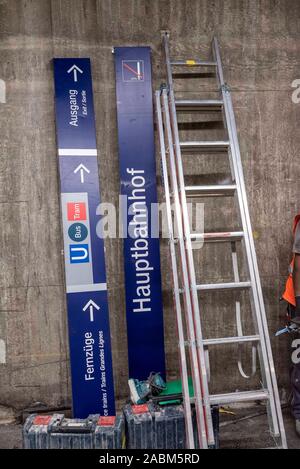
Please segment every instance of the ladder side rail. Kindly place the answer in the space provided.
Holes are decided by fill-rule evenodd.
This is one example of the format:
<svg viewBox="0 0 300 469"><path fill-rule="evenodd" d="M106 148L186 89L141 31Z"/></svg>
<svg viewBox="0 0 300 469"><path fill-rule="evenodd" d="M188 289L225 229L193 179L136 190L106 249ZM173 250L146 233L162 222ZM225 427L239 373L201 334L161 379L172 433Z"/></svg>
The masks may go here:
<svg viewBox="0 0 300 469"><path fill-rule="evenodd" d="M183 322L181 305L176 257L172 219L168 173L164 135L161 104L160 99L160 91L157 91L155 97L157 116L159 138L161 154L161 159L166 206L168 232L169 238L173 283L173 292L174 304L176 312L176 319L179 344L180 365L181 373L185 421L186 439L188 449L194 449L195 447L191 408L191 405L188 382L188 372Z"/></svg>
<svg viewBox="0 0 300 469"><path fill-rule="evenodd" d="M169 90L169 101L172 131L174 136L175 143L174 147L176 156L175 161L178 178L179 182L181 205L183 226L185 239L185 246L187 257L188 272L191 286L191 295L193 316L197 346L198 358L200 366L203 395L203 399L205 410L207 437L209 446L215 444L209 396L207 369L205 361L205 352L203 342L203 337L201 328L198 295L196 285L195 271L191 239L189 225L189 216L188 214L183 171L180 146L174 93L171 67L169 53L168 35L164 34L164 41L167 71L167 78Z"/></svg>
<svg viewBox="0 0 300 469"><path fill-rule="evenodd" d="M250 257L255 274L254 275L254 282L253 289L257 296L259 303L259 312L258 316L261 322L263 334L264 344L268 358L268 365L271 378L271 382L273 389L273 393L270 400L274 400L280 432L276 432L276 425L274 431L275 435L281 433L282 442L282 446L287 445L283 420L279 393L273 356L268 328L265 308L260 278L259 274L257 258L255 248L247 200L243 172L241 168L241 161L240 152L238 146L238 142L235 143L236 157L236 162L238 171L239 183L241 187L241 191L243 196L242 200L248 229L244 240L249 243L250 249ZM234 118L231 97L229 92L226 92L226 101L228 101L231 119ZM237 132L235 122L233 122L233 126L234 132Z"/></svg>
<svg viewBox="0 0 300 469"><path fill-rule="evenodd" d="M175 218L177 226L178 240L184 287L184 299L189 346L191 361L191 367L194 389L196 400L195 402L198 432L199 444L201 449L207 449L208 445L206 431L206 423L203 405L203 398L201 384L201 377L199 365L193 319L189 285L188 269L185 254L184 237L182 225L182 218L177 179L173 146L172 134L170 120L168 105L168 97L165 89L162 94L164 114L163 113L168 145L171 177L171 186L173 194L175 211Z"/></svg>
<svg viewBox="0 0 300 469"><path fill-rule="evenodd" d="M239 146L237 138L237 132L232 103L230 92L225 89L225 84L223 75L222 66L218 44L216 38L214 38L214 47L217 63L217 67L223 98L230 140L232 143L232 154L234 169L237 180L237 186L239 194L239 198L240 210L245 233L245 243L249 268L252 284L252 288L255 302L258 308L255 308L258 326L261 333L261 347L264 359L265 370L267 381L271 380L271 387L267 387L273 391L270 395L270 402L271 408L275 409L277 419L273 420L275 435L281 435L282 443L283 447L287 445L277 382L274 363L265 310L256 254L246 194L245 184L242 166Z"/></svg>

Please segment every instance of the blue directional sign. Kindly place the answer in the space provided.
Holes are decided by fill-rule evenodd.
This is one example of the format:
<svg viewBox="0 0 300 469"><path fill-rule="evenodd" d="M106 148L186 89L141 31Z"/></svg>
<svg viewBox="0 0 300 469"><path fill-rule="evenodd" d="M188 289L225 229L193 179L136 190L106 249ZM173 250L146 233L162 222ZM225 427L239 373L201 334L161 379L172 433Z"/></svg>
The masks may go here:
<svg viewBox="0 0 300 469"><path fill-rule="evenodd" d="M115 406L107 291L103 238L97 229L99 218L96 213L100 200L100 194L95 129L95 123L90 60L86 59L54 59L56 119L61 195L61 204L64 244L65 264L72 386L74 418L83 418L96 413L107 416L115 415Z"/></svg>
<svg viewBox="0 0 300 469"><path fill-rule="evenodd" d="M159 241L157 230L157 199L152 90L150 47L119 47L114 49L116 77L117 105L121 192L126 199L126 205L123 209L124 243L125 275L126 307L128 340L129 372L130 378L146 379L152 371L165 373L164 336Z"/></svg>

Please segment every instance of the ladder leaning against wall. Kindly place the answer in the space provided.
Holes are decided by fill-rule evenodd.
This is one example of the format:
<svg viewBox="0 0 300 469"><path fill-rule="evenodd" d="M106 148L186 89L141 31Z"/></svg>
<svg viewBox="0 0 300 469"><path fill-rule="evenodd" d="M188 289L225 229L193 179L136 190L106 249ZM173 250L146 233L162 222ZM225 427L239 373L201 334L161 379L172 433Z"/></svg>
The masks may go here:
<svg viewBox="0 0 300 469"><path fill-rule="evenodd" d="M165 32L163 38L167 75L167 84L156 92L156 106L166 207L173 282L173 288L178 336L183 398L185 412L187 448L194 448L196 444L194 435L192 413L195 405L199 447L203 449L214 447L215 440L210 406L262 401L266 403L271 437L277 448L287 448L282 414L261 286L247 200L238 139L230 91L224 80L221 59L217 40L213 39L212 50L213 57L211 61L171 59L169 52L169 34ZM261 377L261 386L257 389L235 392L226 392L219 394L209 394L209 375L214 373L209 368L209 351L212 347L229 346L236 344L239 354L238 366L240 372L245 378L249 378L243 370L241 360L242 348L251 343L253 358L253 375L256 371L254 352L258 351ZM198 294L211 294L218 291L249 292L253 323L255 332L251 335L243 335L240 301L234 300L233 304L236 314L236 336L205 339L203 335L203 313ZM239 231L201 233L193 233L186 200L208 198L235 197L237 209L236 217L241 222ZM224 283L199 283L196 278L193 244L197 241L204 242L203 249L210 243L228 243L231 250L233 281ZM210 152L229 157L231 180L229 184L200 185L186 185L182 156L187 155L193 158ZM181 113L189 113L192 118L200 112L206 113L211 111L221 113L222 119L228 138L221 140L211 140L183 141L180 137L178 118ZM216 76L220 97L216 99L176 99L174 91L173 80L176 76L176 70L184 70L180 77L187 77L196 70L211 70ZM237 252L237 243L241 243L247 266L247 279L241 282ZM194 391L194 398L189 395L188 376L191 372ZM230 384L230 377L226 377L226 384Z"/></svg>

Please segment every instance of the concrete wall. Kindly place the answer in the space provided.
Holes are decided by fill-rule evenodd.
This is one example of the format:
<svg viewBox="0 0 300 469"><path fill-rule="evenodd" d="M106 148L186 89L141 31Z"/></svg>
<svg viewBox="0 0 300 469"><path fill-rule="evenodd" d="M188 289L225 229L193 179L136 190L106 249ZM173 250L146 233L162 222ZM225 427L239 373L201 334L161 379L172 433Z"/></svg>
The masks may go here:
<svg viewBox="0 0 300 469"><path fill-rule="evenodd" d="M291 102L291 82L300 76L300 2L295 0L0 0L0 78L6 81L8 102L0 104L0 340L0 404L21 408L35 401L41 401L49 405L61 405L70 402L70 386L61 234L60 229L57 158L55 137L52 57L90 56L93 68L98 146L103 201L117 202L119 186L113 56L110 48L117 45L150 45L153 50L153 73L155 87L165 78L159 32L162 28L171 30L173 55L181 57L209 57L209 44L214 34L219 37L227 82L232 86L235 110L260 269L271 334L281 324L278 300L284 283L291 244L291 219L299 208L299 163L300 135L298 131L300 107ZM127 354L122 243L117 239L107 241L107 266L116 393L119 398L127 394ZM177 376L176 334L170 289L166 246L162 244L165 310L165 328L167 363L170 376ZM207 301L207 329L211 335L220 334L224 322L228 332L233 322L233 317L227 321L223 309L226 302L220 295L214 303ZM225 376L233 376L233 389L242 385L228 352L217 355L215 387L222 390ZM281 389L288 389L288 343L286 339L272 341ZM216 262L212 269L204 263L205 280L211 279L218 265L226 275L227 267L214 250L211 259ZM206 223L211 225L214 220L207 205ZM189 171L195 174L194 163L189 163Z"/></svg>

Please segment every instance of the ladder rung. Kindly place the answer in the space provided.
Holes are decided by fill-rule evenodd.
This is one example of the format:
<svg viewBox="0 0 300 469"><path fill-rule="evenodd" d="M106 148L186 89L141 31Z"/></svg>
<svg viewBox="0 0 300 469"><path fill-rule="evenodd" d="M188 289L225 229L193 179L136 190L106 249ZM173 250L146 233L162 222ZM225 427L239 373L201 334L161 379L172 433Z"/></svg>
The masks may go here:
<svg viewBox="0 0 300 469"><path fill-rule="evenodd" d="M176 100L175 102L176 108L177 110L182 111L219 111L221 110L223 105L223 101L221 100Z"/></svg>
<svg viewBox="0 0 300 469"><path fill-rule="evenodd" d="M252 336L232 337L223 338L205 339L203 342L204 346L225 345L229 344L242 343L246 343L250 342L251 343L260 341L260 336L258 335L254 335Z"/></svg>
<svg viewBox="0 0 300 469"><path fill-rule="evenodd" d="M230 185L226 184L228 185L214 185L192 186L186 186L185 189L186 192L186 196L190 197L219 196L233 196L236 190L236 185Z"/></svg>
<svg viewBox="0 0 300 469"><path fill-rule="evenodd" d="M203 61L195 60L189 59L191 60L174 60L170 62L172 66L178 66L197 67L201 66L208 67L216 67L217 65L217 63L216 62L208 61Z"/></svg>
<svg viewBox="0 0 300 469"><path fill-rule="evenodd" d="M242 232L224 232L222 233L205 233L201 234L197 233L192 233L190 236L191 240L196 242L199 241L203 241L207 243L212 242L226 242L239 241L244 237L244 233Z"/></svg>
<svg viewBox="0 0 300 469"><path fill-rule="evenodd" d="M229 141L188 141L186 142L181 142L180 145L182 152L227 152L230 144Z"/></svg>
<svg viewBox="0 0 300 469"><path fill-rule="evenodd" d="M224 283L210 284L206 284L196 285L196 289L200 291L212 291L233 290L239 290L246 289L251 287L251 282L234 282L232 283Z"/></svg>
<svg viewBox="0 0 300 469"><path fill-rule="evenodd" d="M261 389L263 390L237 392L224 394L210 395L210 403L213 405L220 405L231 404L239 402L245 402L269 400L269 394L267 390Z"/></svg>

